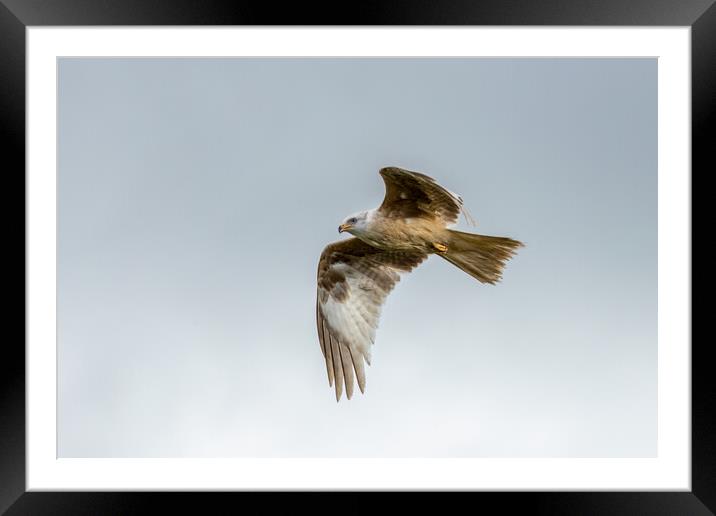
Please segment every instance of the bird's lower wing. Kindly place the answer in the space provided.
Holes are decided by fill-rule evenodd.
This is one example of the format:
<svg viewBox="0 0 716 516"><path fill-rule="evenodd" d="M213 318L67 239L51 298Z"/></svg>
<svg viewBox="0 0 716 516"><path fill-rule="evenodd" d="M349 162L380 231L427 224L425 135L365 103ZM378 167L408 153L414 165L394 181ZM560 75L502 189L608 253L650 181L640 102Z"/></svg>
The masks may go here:
<svg viewBox="0 0 716 516"><path fill-rule="evenodd" d="M329 384L335 386L337 401L342 396L344 385L348 399L352 397L355 379L362 393L365 389L365 376L364 361L370 365L370 355L383 302L400 278L400 273L410 271L426 258L427 254L380 250L354 238L331 244L324 249L319 262L316 315L319 340L326 362Z"/></svg>

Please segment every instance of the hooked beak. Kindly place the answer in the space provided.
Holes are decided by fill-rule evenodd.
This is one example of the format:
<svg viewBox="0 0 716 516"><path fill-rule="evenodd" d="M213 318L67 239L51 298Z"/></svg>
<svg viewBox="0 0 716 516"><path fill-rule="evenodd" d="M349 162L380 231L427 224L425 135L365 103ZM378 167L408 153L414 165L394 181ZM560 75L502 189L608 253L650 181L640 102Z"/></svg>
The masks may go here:
<svg viewBox="0 0 716 516"><path fill-rule="evenodd" d="M352 225L348 224L341 224L338 228L338 232L341 233L347 231L353 227Z"/></svg>

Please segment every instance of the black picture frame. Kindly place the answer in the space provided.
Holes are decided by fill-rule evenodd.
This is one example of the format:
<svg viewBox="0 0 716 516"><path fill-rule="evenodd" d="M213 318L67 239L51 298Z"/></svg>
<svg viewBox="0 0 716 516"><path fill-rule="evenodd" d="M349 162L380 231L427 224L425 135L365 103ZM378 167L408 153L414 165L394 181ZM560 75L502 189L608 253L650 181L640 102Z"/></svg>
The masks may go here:
<svg viewBox="0 0 716 516"><path fill-rule="evenodd" d="M716 72L716 0L510 0L454 0L450 1L424 0L363 1L350 4L350 9L338 10L338 4L296 3L279 6L269 2L239 0L231 2L181 0L167 1L131 0L0 0L0 139L6 181L11 178L17 184L5 189L11 199L25 196L25 30L27 26L118 25L518 25L691 26L692 76L692 177L716 171ZM100 514L169 513L175 508L206 514L227 503L236 512L252 502L263 504L264 512L272 513L305 509L324 512L369 510L359 502L367 493L235 493L25 492L25 341L19 338L6 339L0 361L0 512L8 515L31 514ZM483 511L486 506L496 506L502 511L518 510L528 514L600 514L699 515L716 513L716 385L708 358L711 340L692 339L692 492L552 492L448 493L458 502ZM399 494L406 509L445 509L444 494L427 498L425 493ZM16 327L25 321L25 302L10 305L17 315L6 319ZM5 253L25 271L25 227L23 210L23 253ZM15 241L20 239L15 223L6 225ZM6 277L20 277L11 269L6 269ZM346 498L328 501L326 496Z"/></svg>

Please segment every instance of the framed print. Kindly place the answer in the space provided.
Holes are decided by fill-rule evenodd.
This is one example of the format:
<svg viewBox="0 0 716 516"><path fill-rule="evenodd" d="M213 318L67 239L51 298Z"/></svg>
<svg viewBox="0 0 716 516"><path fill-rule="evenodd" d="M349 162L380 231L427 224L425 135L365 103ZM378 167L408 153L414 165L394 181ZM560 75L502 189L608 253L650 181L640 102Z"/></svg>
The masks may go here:
<svg viewBox="0 0 716 516"><path fill-rule="evenodd" d="M716 505L712 423L713 389L703 343L691 337L691 170L711 168L716 10L708 1L629 9L585 2L577 12L549 2L505 12L498 4L456 5L443 11L421 4L366 9L351 20L302 12L269 13L249 3L238 13L232 5L134 8L119 1L108 11L93 5L6 3L2 10L3 123L16 177L25 177L25 341L14 344L3 366L6 399L1 508L9 513L128 513L176 503L198 507L254 492L321 492L423 491L456 492L537 513L710 514Z"/></svg>

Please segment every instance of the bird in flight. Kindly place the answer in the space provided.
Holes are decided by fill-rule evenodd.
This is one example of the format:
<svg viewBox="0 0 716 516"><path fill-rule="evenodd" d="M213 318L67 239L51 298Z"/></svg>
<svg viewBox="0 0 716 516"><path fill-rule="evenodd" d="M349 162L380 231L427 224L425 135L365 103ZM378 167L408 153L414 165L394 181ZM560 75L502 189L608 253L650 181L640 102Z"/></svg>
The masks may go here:
<svg viewBox="0 0 716 516"><path fill-rule="evenodd" d="M385 186L385 196L380 207L351 215L340 224L338 231L350 233L354 237L329 244L320 255L317 276L317 295L316 312L319 341L326 363L329 385L335 386L336 400L340 400L344 387L348 399L352 397L355 378L360 389L364 393L366 380L364 361L369 365L382 304L400 278L400 274L410 272L433 253L458 267L482 283L493 284L500 280L504 264L523 243L509 238L474 234L447 229L457 221L461 212L470 220L461 197L439 185L434 179L424 174L395 167L387 167L380 170Z"/></svg>

